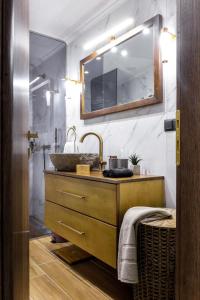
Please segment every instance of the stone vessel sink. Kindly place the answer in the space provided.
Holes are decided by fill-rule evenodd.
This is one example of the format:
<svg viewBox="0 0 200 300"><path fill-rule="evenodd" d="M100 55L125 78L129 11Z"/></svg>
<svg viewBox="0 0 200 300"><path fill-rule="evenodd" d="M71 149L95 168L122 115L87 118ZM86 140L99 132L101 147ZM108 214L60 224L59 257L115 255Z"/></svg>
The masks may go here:
<svg viewBox="0 0 200 300"><path fill-rule="evenodd" d="M58 153L54 153L56 154L50 154L50 158L55 168L59 171L67 171L71 172L76 171L76 165L79 164L89 164L91 167L91 169L98 169L99 165L99 156L98 154L84 153L62 153L64 154Z"/></svg>

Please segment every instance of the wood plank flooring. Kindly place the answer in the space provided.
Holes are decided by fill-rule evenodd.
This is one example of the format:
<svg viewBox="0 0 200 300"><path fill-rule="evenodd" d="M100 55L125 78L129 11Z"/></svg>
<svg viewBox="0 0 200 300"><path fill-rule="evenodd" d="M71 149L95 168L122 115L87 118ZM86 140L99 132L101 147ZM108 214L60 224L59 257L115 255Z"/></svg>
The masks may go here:
<svg viewBox="0 0 200 300"><path fill-rule="evenodd" d="M61 260L52 253L53 250L61 248L70 245L70 243L54 244L50 243L50 237L44 237L37 239L30 240L30 300L66 300L70 299L75 300L104 300L109 299L122 300L132 300L132 287L129 285L120 283L117 279L115 271L93 258L89 260L75 264L76 265L71 266Z"/></svg>

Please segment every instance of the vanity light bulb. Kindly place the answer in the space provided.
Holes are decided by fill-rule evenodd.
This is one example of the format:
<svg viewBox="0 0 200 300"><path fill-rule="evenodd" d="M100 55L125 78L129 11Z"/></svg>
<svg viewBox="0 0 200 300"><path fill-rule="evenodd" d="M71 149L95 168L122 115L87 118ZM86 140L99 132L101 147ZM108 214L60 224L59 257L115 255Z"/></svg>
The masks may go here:
<svg viewBox="0 0 200 300"><path fill-rule="evenodd" d="M127 50L122 50L121 53L122 56L125 57L129 54L128 53Z"/></svg>
<svg viewBox="0 0 200 300"><path fill-rule="evenodd" d="M118 50L117 47L112 47L110 51L113 53L117 53Z"/></svg>
<svg viewBox="0 0 200 300"><path fill-rule="evenodd" d="M147 27L143 29L143 34L147 35L148 34L150 33L150 29Z"/></svg>
<svg viewBox="0 0 200 300"><path fill-rule="evenodd" d="M175 55L174 48L176 44L175 42L176 40L175 35L170 33L167 28L164 28L161 33L160 40L160 44L162 57L162 61L163 63L167 63L170 60L172 60L174 55Z"/></svg>
<svg viewBox="0 0 200 300"><path fill-rule="evenodd" d="M46 91L46 103L48 107L50 106L51 98L51 92L50 91Z"/></svg>
<svg viewBox="0 0 200 300"><path fill-rule="evenodd" d="M29 87L30 86L37 82L40 78L40 76L37 77L29 83Z"/></svg>
<svg viewBox="0 0 200 300"><path fill-rule="evenodd" d="M95 60L101 60L101 57L99 56L95 58L97 59Z"/></svg>
<svg viewBox="0 0 200 300"><path fill-rule="evenodd" d="M122 22L116 26L107 31L93 40L87 43L83 46L84 50L88 50L91 49L97 45L101 43L107 39L113 36L114 36L120 32L124 30L133 24L134 20L131 18L127 18L129 19L126 19Z"/></svg>
<svg viewBox="0 0 200 300"><path fill-rule="evenodd" d="M89 72L90 71L86 70L85 69L84 74L89 74Z"/></svg>
<svg viewBox="0 0 200 300"><path fill-rule="evenodd" d="M71 91L72 87L71 86L71 82L68 80L67 79L65 85L66 89L66 93L65 100L71 99Z"/></svg>

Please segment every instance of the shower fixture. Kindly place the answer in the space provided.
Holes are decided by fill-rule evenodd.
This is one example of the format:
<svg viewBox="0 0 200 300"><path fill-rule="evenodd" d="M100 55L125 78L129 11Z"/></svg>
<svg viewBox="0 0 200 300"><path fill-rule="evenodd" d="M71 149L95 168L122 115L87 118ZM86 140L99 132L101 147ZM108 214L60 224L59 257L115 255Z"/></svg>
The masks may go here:
<svg viewBox="0 0 200 300"><path fill-rule="evenodd" d="M41 79L45 79L46 78L46 74L42 74L40 75L39 75L29 83L29 86L33 85L35 83L39 80Z"/></svg>

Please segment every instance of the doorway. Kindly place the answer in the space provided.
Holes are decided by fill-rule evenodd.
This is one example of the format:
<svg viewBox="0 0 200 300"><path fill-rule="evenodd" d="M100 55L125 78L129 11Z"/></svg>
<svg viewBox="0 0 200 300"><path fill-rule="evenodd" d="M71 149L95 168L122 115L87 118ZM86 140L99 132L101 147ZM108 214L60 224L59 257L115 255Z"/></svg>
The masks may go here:
<svg viewBox="0 0 200 300"><path fill-rule="evenodd" d="M1 147L0 151L1 165L1 266L1 299L28 299L28 244L27 199L26 182L27 165L25 159L27 152L26 132L28 128L26 120L28 92L28 86L17 79L28 79L28 2L24 0L13 1L9 0L0 0L1 16L0 30L1 46L1 91L0 115L1 125ZM200 9L200 3L196 0L178 0L178 13L179 17L178 26L178 44L180 45L178 53L178 106L181 111L181 165L178 169L177 218L177 299L186 300L195 300L200 298L200 279L199 256L200 252L199 225L200 206L199 199L200 166L199 159L200 121L199 123L200 108L199 101L200 87L199 83L200 65L199 59L200 55L199 15ZM14 20L15 35L12 34ZM13 57L16 61L13 66ZM21 119L21 114L26 117ZM13 20L13 12L15 17Z"/></svg>

